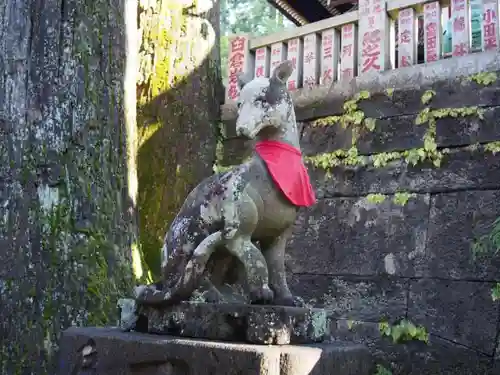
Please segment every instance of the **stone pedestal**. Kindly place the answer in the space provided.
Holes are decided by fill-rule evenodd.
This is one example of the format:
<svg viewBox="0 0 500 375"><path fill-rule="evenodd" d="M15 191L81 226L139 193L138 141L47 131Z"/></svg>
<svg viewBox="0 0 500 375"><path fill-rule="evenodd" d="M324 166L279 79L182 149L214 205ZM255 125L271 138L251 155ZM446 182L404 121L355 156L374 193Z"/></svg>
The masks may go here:
<svg viewBox="0 0 500 375"><path fill-rule="evenodd" d="M89 374L102 375L368 375L372 373L373 365L369 352L364 346L354 344L336 343L303 345L265 346L181 338L139 333L126 333L114 328L71 328L63 333L60 345L60 360L59 375L85 375Z"/></svg>
<svg viewBox="0 0 500 375"><path fill-rule="evenodd" d="M135 311L136 319L136 324L130 327L134 331L145 333L151 333L203 339L209 339L236 342L245 342L255 344L277 344L281 345L314 343L324 341L330 331L330 320L325 310L317 309L277 306L267 306L240 304L225 304L193 303L188 302L167 308L163 308L139 306ZM132 321L122 313L122 320Z"/></svg>

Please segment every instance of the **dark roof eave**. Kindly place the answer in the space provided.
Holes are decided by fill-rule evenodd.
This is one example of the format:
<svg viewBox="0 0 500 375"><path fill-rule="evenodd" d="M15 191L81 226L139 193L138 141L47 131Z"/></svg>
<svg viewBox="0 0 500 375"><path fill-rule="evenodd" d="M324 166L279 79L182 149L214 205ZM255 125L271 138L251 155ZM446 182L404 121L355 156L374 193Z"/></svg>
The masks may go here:
<svg viewBox="0 0 500 375"><path fill-rule="evenodd" d="M283 15L298 26L319 21L333 16L318 0L308 0L304 1L298 0L268 0L268 2L278 9Z"/></svg>

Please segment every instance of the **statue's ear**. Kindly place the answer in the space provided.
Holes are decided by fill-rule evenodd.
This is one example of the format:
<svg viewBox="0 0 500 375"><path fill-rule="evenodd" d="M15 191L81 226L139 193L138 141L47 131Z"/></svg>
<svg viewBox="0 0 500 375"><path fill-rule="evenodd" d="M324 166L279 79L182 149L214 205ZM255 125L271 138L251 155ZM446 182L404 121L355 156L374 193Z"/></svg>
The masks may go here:
<svg viewBox="0 0 500 375"><path fill-rule="evenodd" d="M273 81L278 82L284 85L291 75L293 71L293 64L291 60L286 60L277 65L273 72L273 74L271 78Z"/></svg>
<svg viewBox="0 0 500 375"><path fill-rule="evenodd" d="M251 78L245 73L238 73L237 77L238 85L238 86L240 90L247 84L251 81Z"/></svg>

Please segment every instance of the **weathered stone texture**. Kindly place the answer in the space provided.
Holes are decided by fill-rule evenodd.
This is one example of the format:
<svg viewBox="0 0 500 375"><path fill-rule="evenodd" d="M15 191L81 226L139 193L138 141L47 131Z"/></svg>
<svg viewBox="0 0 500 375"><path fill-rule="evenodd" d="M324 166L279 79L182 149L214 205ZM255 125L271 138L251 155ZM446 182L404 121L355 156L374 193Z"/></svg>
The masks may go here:
<svg viewBox="0 0 500 375"><path fill-rule="evenodd" d="M60 358L59 375L66 375L79 370L84 373L80 366L81 360L81 348L90 343L95 350L93 361L94 371L100 375L148 375L152 374L193 375L356 375L370 375L374 365L367 349L361 345L345 343L320 344L303 346L267 346L172 338L174 337L124 333L111 329L85 328L87 329L69 329L63 334L62 345L63 349Z"/></svg>
<svg viewBox="0 0 500 375"><path fill-rule="evenodd" d="M417 254L424 251L426 238L429 207L429 195L419 195L409 200L404 206L393 203L393 197L388 195L382 203L373 203L367 197L353 198L339 198L323 200L311 209L302 213L297 222L293 238L290 242L290 249L288 253L288 263L294 273L353 275L370 276L384 274L404 276L414 275L412 258ZM315 244L313 249L310 244Z"/></svg>
<svg viewBox="0 0 500 375"><path fill-rule="evenodd" d="M126 81L127 47L124 14L131 14L135 20L136 3L125 12L125 2L120 0L100 1L51 0L47 1L5 1L0 3L0 246L0 321L0 374L51 374L60 334L66 327L90 323L98 325L114 322L116 318L115 299L132 285L131 250L136 231L134 217L135 181L129 150L135 131L135 123L129 121L130 104L126 99L135 96L135 79Z"/></svg>
<svg viewBox="0 0 500 375"><path fill-rule="evenodd" d="M246 342L257 344L277 344L281 345L294 344L306 344L324 341L330 330L330 319L325 310L305 308L277 306L264 306L228 303L229 304L197 303L186 302L175 306L166 308L157 307L139 306L137 312L138 319L135 331L195 338L227 341Z"/></svg>
<svg viewBox="0 0 500 375"><path fill-rule="evenodd" d="M468 191L432 195L427 236L427 243L424 252L415 257L415 276L422 277L436 277L448 279L483 280L493 280L499 278L500 261L499 257L479 257L474 260L473 251L473 244L481 235L488 234L494 220L500 215L500 190L486 190L484 191Z"/></svg>
<svg viewBox="0 0 500 375"><path fill-rule="evenodd" d="M408 317L417 324L421 324L440 337L458 343L486 354L493 355L496 346L497 324L499 318L498 305L491 298L491 289L494 283L486 283L429 279L422 279L411 282L408 304Z"/></svg>
<svg viewBox="0 0 500 375"><path fill-rule="evenodd" d="M474 374L495 375L500 361L493 362L491 357L439 337L431 334L428 344L417 341L408 342L404 344L398 343L393 343L390 339L381 337L377 323L355 321L339 320L332 332L332 340L359 343L367 346L375 358L375 362L391 370L393 374L410 375L435 375L439 374L456 375L469 375Z"/></svg>
<svg viewBox="0 0 500 375"><path fill-rule="evenodd" d="M290 285L293 293L303 298L305 302L313 306L326 308L331 317L337 319L348 319L360 321L378 321L383 317L394 321L404 317L407 309L408 281L393 277L382 276L369 278L352 276L344 277L329 277L325 275L303 274L296 274L290 277Z"/></svg>

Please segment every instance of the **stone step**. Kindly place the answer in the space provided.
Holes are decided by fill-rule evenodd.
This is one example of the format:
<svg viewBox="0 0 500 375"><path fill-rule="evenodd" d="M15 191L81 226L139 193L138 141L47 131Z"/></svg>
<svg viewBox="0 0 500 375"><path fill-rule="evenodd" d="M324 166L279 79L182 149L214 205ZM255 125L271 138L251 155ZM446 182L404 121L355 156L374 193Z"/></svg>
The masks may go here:
<svg viewBox="0 0 500 375"><path fill-rule="evenodd" d="M257 345L179 338L147 334L124 332L117 328L70 328L63 333L60 343L60 360L59 375L82 375L86 374L107 375L371 375L373 371L373 361L367 348L362 345L341 342L304 345Z"/></svg>

